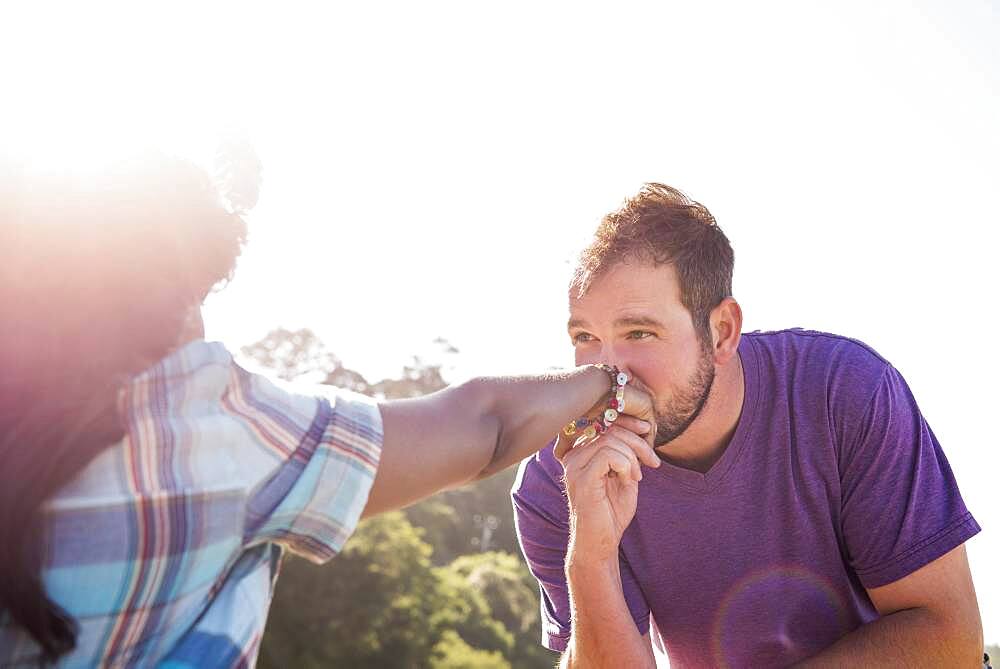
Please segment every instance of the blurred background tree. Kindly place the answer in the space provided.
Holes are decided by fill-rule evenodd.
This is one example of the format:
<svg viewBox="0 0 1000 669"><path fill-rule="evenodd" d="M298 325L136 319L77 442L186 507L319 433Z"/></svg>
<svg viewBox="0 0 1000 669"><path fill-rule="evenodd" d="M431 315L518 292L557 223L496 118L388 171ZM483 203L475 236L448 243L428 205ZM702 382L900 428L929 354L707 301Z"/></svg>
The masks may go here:
<svg viewBox="0 0 1000 669"><path fill-rule="evenodd" d="M520 557L508 494L516 471L512 468L492 478L435 496L401 511L386 513L361 523L339 556L321 567L291 556L284 560L261 650L259 665L266 669L293 667L349 667L453 669L551 668L558 657L540 646L540 627L537 585ZM309 329L291 331L279 328L241 351L245 357L285 379L311 378L376 397L391 399L420 396L445 387L440 365L414 358L398 377L370 383L363 375L344 366ZM446 355L459 352L441 338L434 342Z"/></svg>
<svg viewBox="0 0 1000 669"><path fill-rule="evenodd" d="M334 355L326 350L322 341L309 329L290 331L283 328L277 328L268 333L264 338L253 344L242 348L241 353L256 364L266 368L282 379L289 380L316 373L322 374L324 378L335 373L341 367L340 362ZM367 390L365 385L360 392Z"/></svg>

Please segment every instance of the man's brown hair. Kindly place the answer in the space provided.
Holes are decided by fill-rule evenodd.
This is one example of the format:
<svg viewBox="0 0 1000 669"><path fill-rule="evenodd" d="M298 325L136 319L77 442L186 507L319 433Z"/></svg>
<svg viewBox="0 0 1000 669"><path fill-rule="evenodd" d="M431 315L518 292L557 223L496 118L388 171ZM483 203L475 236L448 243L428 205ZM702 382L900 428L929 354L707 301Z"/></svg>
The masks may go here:
<svg viewBox="0 0 1000 669"><path fill-rule="evenodd" d="M708 209L676 189L660 183L646 183L635 196L627 199L621 208L606 215L595 232L594 239L582 252L571 285L582 296L595 279L620 262L631 260L651 262L656 266L670 263L675 269L680 287L682 304L687 308L697 331L703 338L709 334L709 313L725 298L731 296L734 253L727 238Z"/></svg>

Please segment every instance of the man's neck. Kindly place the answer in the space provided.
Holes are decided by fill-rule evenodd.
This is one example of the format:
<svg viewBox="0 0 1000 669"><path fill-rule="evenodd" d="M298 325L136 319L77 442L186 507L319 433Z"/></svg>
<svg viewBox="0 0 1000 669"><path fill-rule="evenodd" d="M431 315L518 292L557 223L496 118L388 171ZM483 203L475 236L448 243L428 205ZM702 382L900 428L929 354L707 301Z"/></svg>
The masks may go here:
<svg viewBox="0 0 1000 669"><path fill-rule="evenodd" d="M734 355L726 365L718 369L710 394L700 414L682 435L657 449L666 461L679 467L705 473L718 461L728 446L740 420L745 392L745 387L742 363L739 355Z"/></svg>

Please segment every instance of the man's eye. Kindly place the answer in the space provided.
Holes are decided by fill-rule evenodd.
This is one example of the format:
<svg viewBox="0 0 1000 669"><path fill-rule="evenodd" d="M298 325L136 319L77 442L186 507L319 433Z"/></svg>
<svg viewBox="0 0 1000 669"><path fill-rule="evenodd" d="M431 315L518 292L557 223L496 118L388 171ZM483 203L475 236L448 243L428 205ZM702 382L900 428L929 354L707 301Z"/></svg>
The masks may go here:
<svg viewBox="0 0 1000 669"><path fill-rule="evenodd" d="M627 338L636 340L641 339L645 339L654 336L652 332L646 331L632 331L628 333Z"/></svg>
<svg viewBox="0 0 1000 669"><path fill-rule="evenodd" d="M586 343L592 341L593 341L593 337L588 333L577 333L579 334L572 335L571 339L574 344Z"/></svg>

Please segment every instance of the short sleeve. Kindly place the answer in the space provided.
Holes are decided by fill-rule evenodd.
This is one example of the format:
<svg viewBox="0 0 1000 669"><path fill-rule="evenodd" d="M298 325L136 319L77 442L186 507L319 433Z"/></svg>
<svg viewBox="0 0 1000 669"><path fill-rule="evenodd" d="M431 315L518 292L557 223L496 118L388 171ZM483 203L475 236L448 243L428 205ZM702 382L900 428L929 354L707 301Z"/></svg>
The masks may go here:
<svg viewBox="0 0 1000 669"><path fill-rule="evenodd" d="M542 628L541 644L550 650L561 652L566 650L572 632L568 588L565 572L565 562L569 537L569 523L567 502L561 481L562 467L553 457L551 444L536 455L521 462L512 490L512 500L519 543L530 570L539 583ZM650 611L631 570L622 555L621 576L625 598L640 635L648 631Z"/></svg>
<svg viewBox="0 0 1000 669"><path fill-rule="evenodd" d="M361 395L328 387L310 388L314 394L292 392L261 377L244 372L250 379L243 379L242 402L253 410L247 412L256 440L269 443L274 465L248 497L243 545L249 546L265 542L277 543L316 563L324 562L338 553L357 525L372 486L382 447L382 420L376 401Z"/></svg>
<svg viewBox="0 0 1000 669"><path fill-rule="evenodd" d="M909 388L898 371L887 364L859 424L846 426L843 433L855 435L841 446L842 532L849 562L865 588L882 586L906 576L960 545L981 529L964 504L952 471L941 447L921 413Z"/></svg>

